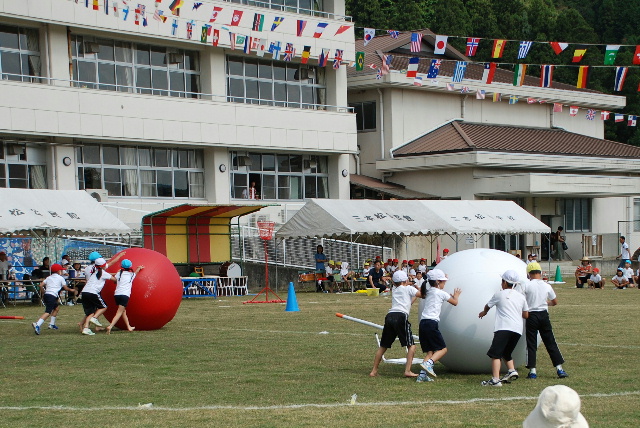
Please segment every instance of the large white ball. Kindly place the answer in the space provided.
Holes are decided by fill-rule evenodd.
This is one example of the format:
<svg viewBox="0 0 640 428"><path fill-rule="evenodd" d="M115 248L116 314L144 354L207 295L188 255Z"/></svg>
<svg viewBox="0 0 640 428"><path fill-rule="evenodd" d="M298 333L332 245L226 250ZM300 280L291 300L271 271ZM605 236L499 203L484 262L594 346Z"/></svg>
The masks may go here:
<svg viewBox="0 0 640 428"><path fill-rule="evenodd" d="M452 294L455 288L460 288L462 292L457 307L444 302L439 327L446 343L448 352L440 361L450 370L461 373L491 373L491 360L486 354L492 342L496 311L494 306L483 319L477 318L484 306L496 292L501 290L501 276L506 270L513 269L526 279L526 263L514 256L501 251L489 249L471 249L452 254L438 264L437 268L443 270L448 277L444 290ZM525 363L526 351L526 341L523 334L513 354L515 366L517 367Z"/></svg>

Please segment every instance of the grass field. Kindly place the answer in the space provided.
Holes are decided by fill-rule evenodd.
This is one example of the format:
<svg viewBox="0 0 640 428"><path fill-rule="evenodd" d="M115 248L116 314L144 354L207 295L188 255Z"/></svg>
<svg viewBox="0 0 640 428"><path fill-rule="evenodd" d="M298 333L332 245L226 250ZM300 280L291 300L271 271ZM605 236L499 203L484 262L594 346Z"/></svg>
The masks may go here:
<svg viewBox="0 0 640 428"><path fill-rule="evenodd" d="M375 350L374 329L334 317L336 311L382 324L391 299L345 294L338 295L298 293L300 312L286 312L281 304L242 305L243 297L183 301L176 318L160 331L127 333L114 330L112 335L81 336L74 327L81 316L81 307L62 307L58 322L60 331L44 329L40 336L34 335L31 324L42 312L40 307L22 303L0 310L0 315L22 315L25 321L0 321L0 426L150 426L360 427L385 426L518 427L535 404L541 389L561 382L575 389L582 397L582 412L592 427L638 427L640 419L640 375L637 369L640 346L638 319L639 290L578 290L565 286L557 288L560 305L550 310L557 338L567 362L564 367L571 376L561 381L555 378L545 351L541 348L538 380L521 379L501 388L483 388L478 384L488 376L454 374L437 364L438 381L419 384L401 377L402 366L382 365L379 378L368 378ZM348 405L352 394L358 394L357 405ZM138 408L139 403L153 403L152 409ZM399 356L397 345L387 354ZM479 312L484 302L477 302Z"/></svg>

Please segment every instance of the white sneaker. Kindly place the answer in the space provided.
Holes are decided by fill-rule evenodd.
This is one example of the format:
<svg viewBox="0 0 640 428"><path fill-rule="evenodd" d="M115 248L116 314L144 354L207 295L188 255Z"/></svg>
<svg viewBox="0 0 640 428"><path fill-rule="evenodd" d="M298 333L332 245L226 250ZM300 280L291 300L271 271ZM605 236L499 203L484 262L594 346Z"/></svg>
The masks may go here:
<svg viewBox="0 0 640 428"><path fill-rule="evenodd" d="M437 377L433 369L433 364L432 364L427 361L428 362L424 362L420 363L420 367L426 371L426 372L435 377Z"/></svg>
<svg viewBox="0 0 640 428"><path fill-rule="evenodd" d="M87 335L95 335L95 333L91 330L89 328L85 328L82 330L82 334Z"/></svg>
<svg viewBox="0 0 640 428"><path fill-rule="evenodd" d="M102 325L97 318L93 317L90 320L90 322L97 326L102 327Z"/></svg>

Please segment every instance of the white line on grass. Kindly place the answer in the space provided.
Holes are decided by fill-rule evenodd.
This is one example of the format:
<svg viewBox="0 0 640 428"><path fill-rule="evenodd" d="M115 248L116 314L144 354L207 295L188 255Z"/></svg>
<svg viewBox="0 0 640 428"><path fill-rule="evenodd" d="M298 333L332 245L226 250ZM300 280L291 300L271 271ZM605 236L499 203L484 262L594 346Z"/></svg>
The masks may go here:
<svg viewBox="0 0 640 428"><path fill-rule="evenodd" d="M244 406L222 405L187 407L173 407L122 406L86 407L56 406L0 406L0 411L5 410L21 411L30 410L49 410L72 411L106 411L113 410L120 411L124 410L163 411L172 411L176 412L185 411L210 410L239 410L243 411L252 410L281 410L311 408L335 408L352 406L348 403L330 403L326 404L310 403L304 404L281 405L265 406ZM382 402L358 403L354 406L364 407L397 406L435 404L469 404L486 402L521 401L528 401L537 400L539 396L518 396L514 397L488 398L474 398L466 400L444 400L410 401ZM624 392L583 394L579 396L583 398L595 397L600 398L640 395L640 391L628 391Z"/></svg>
<svg viewBox="0 0 640 428"><path fill-rule="evenodd" d="M568 346L582 346L589 347L610 348L631 349L640 349L640 346L626 345L606 345L588 344L570 343L566 343L558 342L559 345Z"/></svg>

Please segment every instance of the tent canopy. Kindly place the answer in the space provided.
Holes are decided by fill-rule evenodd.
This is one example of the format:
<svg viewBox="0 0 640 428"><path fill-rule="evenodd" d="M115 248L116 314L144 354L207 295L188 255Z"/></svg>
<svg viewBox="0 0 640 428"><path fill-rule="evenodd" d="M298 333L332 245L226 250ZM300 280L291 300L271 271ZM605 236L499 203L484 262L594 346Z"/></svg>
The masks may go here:
<svg viewBox="0 0 640 428"><path fill-rule="evenodd" d="M0 234L34 234L40 236L52 236L70 234L76 235L121 234L129 233L131 229L111 213L85 191L0 188Z"/></svg>
<svg viewBox="0 0 640 428"><path fill-rule="evenodd" d="M493 234L550 233L550 228L512 201L440 200L344 200L312 199L285 224L276 233L276 237L282 238L299 237L333 237L344 234L375 234L420 235L463 234L468 235Z"/></svg>
<svg viewBox="0 0 640 428"><path fill-rule="evenodd" d="M224 205L202 204L184 204L146 215L142 220L144 247L157 251L165 255L174 263L192 263L196 264L225 262L231 259L231 219L258 211L268 205Z"/></svg>

